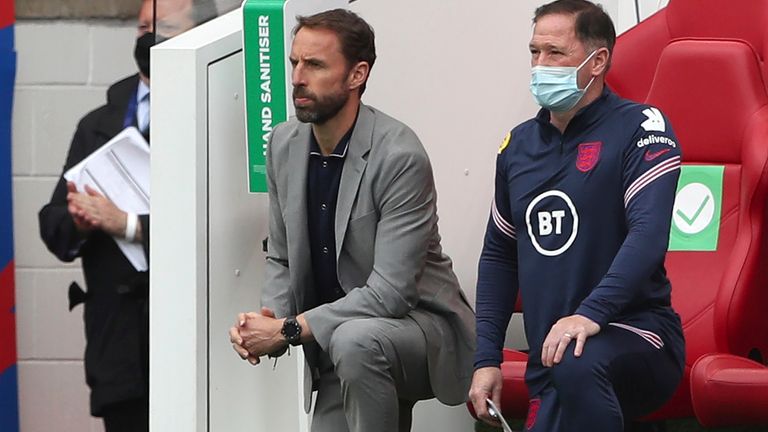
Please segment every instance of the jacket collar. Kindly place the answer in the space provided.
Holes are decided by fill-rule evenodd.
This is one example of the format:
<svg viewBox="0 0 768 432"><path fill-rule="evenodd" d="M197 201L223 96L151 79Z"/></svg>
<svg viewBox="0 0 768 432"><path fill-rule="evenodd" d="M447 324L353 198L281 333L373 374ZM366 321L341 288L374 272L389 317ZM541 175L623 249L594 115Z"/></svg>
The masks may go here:
<svg viewBox="0 0 768 432"><path fill-rule="evenodd" d="M375 113L373 109L365 105L361 104L359 109L357 121L348 145L347 154L341 179L335 217L335 231L337 260L342 247L353 205L357 197L361 180L367 164L367 158L371 148L373 131L375 123Z"/></svg>
<svg viewBox="0 0 768 432"><path fill-rule="evenodd" d="M367 159L371 146L373 131L375 123L375 110L361 103L357 120L347 146L344 166L340 183L335 220L335 231L337 260L341 249L351 213L365 168L367 164ZM288 201L291 206L290 211L296 214L295 220L300 224L291 229L300 230L299 238L308 238L307 217L307 187L308 163L312 133L311 124L298 124L289 146L288 169L291 174L288 178Z"/></svg>
<svg viewBox="0 0 768 432"><path fill-rule="evenodd" d="M102 117L100 122L96 126L96 132L109 139L113 137L123 129L123 123L128 104L131 98L135 98L139 80L139 75L137 74L126 78L112 85L107 92L107 104L104 108L108 110L108 115Z"/></svg>

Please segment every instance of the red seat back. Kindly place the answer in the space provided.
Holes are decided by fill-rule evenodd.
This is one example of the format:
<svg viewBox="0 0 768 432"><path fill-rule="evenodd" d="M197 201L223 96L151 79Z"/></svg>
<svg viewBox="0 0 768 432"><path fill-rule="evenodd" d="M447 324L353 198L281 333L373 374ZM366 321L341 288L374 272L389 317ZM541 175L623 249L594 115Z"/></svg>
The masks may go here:
<svg viewBox="0 0 768 432"><path fill-rule="evenodd" d="M764 0L670 0L668 6L623 34L618 38L610 72L607 78L609 85L619 94L627 98L638 101L644 101L653 81L661 51L673 40L681 38L740 39L751 45L758 55L761 73L768 78L768 68L765 61L768 56L768 34L765 30L768 26L768 3Z"/></svg>
<svg viewBox="0 0 768 432"><path fill-rule="evenodd" d="M647 97L647 102L660 108L668 115L680 141L685 164L708 164L725 165L720 233L717 250L713 252L669 252L666 265L673 284L673 302L684 323L689 366L703 354L711 352L730 352L745 356L755 347L768 356L768 320L758 312L768 306L768 288L765 270L759 267L765 258L765 248L766 166L768 158L768 134L760 133L768 128L768 101L758 59L752 48L742 41L686 39L671 42L661 54L655 76ZM766 335L764 342L754 340L750 333ZM759 300L767 300L757 308Z"/></svg>
<svg viewBox="0 0 768 432"><path fill-rule="evenodd" d="M765 228L767 191L768 121L766 88L768 46L768 0L670 0L668 6L618 38L607 83L619 94L627 98L656 105L668 115L679 139L685 164L712 164L724 166L721 223L717 250L713 252L669 252L666 265L673 287L673 304L682 318L687 346L686 375L674 399L653 417L660 418L691 415L688 369L701 355L712 352L726 352L756 358L768 358L768 320L764 312L768 304L768 235Z"/></svg>

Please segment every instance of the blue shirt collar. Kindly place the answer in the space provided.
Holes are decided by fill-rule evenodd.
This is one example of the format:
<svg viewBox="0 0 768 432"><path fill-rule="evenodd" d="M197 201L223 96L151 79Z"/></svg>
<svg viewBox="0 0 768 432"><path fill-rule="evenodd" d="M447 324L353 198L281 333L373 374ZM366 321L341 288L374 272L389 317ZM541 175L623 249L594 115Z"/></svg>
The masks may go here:
<svg viewBox="0 0 768 432"><path fill-rule="evenodd" d="M137 101L140 102L142 101L144 97L150 93L150 89L149 86L140 79L138 84L137 91Z"/></svg>

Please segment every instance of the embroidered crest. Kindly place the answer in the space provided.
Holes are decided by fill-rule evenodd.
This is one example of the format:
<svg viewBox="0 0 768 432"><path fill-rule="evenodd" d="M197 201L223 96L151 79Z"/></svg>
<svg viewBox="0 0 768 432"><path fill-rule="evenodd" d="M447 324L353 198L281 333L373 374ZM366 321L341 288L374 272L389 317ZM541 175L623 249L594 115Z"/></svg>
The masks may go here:
<svg viewBox="0 0 768 432"><path fill-rule="evenodd" d="M541 399L532 399L529 403L529 407L525 426L526 430L532 429L535 424L537 416L541 403Z"/></svg>
<svg viewBox="0 0 768 432"><path fill-rule="evenodd" d="M599 159L602 145L601 141L593 142L578 144L578 152L576 160L576 167L583 172L588 172L596 165Z"/></svg>

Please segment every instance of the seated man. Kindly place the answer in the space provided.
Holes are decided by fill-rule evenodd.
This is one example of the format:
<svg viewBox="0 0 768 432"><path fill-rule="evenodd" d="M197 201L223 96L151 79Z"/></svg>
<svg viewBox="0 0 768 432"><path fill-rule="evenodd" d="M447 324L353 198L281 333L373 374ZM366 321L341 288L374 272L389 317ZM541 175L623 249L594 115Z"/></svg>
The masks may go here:
<svg viewBox="0 0 768 432"><path fill-rule="evenodd" d="M428 156L415 134L406 125L359 101L376 57L373 32L369 25L354 13L338 9L299 19L291 51L293 98L297 118L274 128L267 150L267 169L270 204L270 226L266 283L260 312L241 315L229 335L236 351L255 365L263 355L284 351L287 345L303 345L318 392L312 423L313 432L410 431L412 407L416 401L436 397L446 404L460 404L466 399L474 344L474 315L461 290L449 259L441 250L436 211L436 194Z"/></svg>
<svg viewBox="0 0 768 432"><path fill-rule="evenodd" d="M684 342L679 318L671 306L669 282L664 265L681 153L668 121L658 109L619 98L603 83L615 41L614 25L602 9L586 0L559 0L536 9L530 46L532 67L531 92L542 108L536 117L514 128L503 142L497 159L494 201L480 261L477 294L477 323L478 343L470 398L480 418L495 425L486 408L486 397L499 404L502 381L500 369L505 332L520 289L525 313L525 329L530 351L525 379L531 396L526 431L623 431L625 422L656 410L671 396L681 379L684 362Z"/></svg>

